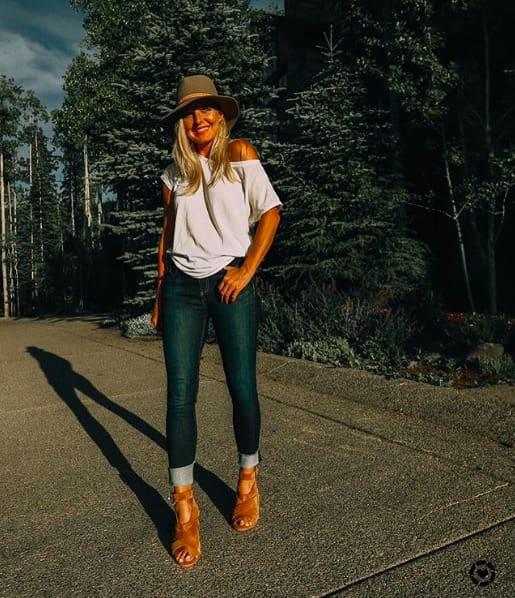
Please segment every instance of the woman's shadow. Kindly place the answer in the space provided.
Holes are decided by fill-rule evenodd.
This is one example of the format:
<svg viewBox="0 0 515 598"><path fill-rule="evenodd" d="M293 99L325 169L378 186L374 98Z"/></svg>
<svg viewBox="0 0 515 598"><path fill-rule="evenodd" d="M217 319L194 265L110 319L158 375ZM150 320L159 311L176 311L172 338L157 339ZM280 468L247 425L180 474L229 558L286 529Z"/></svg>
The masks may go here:
<svg viewBox="0 0 515 598"><path fill-rule="evenodd" d="M57 355L39 348L31 346L26 351L36 359L48 382L52 386L56 393L68 406L91 439L98 447L110 465L116 469L122 481L130 488L153 523L163 546L169 551L172 540L173 515L169 506L156 489L147 483L135 472L130 463L120 450L107 430L89 411L79 398L78 391L118 416L153 441L161 448L166 450L166 439L161 433L137 415L114 402L101 392L86 378L74 371L70 362ZM197 463L195 469L195 479L229 524L234 500L234 492L217 476Z"/></svg>

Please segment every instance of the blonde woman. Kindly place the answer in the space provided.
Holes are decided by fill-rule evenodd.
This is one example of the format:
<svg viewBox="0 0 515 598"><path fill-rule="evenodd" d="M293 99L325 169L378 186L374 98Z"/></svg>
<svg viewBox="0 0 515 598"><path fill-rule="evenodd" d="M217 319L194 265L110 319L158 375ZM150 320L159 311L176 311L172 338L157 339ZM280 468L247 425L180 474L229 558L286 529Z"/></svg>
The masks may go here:
<svg viewBox="0 0 515 598"><path fill-rule="evenodd" d="M193 478L197 433L195 410L199 379L199 365L208 319L212 320L220 349L227 383L233 406L233 424L238 454L239 476L232 525L236 531L247 531L255 526L259 517L259 496L256 477L259 460L260 412L256 384L257 305L253 277L272 244L279 222L280 201L272 187L253 146L246 140L229 140L229 132L239 116L238 102L232 97L219 95L212 80L202 75L186 76L179 85L177 106L165 117L165 124L175 126L173 161L162 174L164 207L163 230L159 246L158 287L152 319L153 325L162 331L167 377L167 439L170 482L172 487L176 521L172 553L177 563L184 568L193 566L200 557L199 510L193 495Z"/></svg>

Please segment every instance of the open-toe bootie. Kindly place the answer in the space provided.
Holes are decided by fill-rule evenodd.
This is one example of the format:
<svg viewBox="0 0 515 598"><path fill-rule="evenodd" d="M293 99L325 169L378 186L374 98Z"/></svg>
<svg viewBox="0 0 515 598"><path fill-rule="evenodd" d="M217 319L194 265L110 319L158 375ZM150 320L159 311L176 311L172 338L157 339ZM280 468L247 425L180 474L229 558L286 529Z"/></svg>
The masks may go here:
<svg viewBox="0 0 515 598"><path fill-rule="evenodd" d="M176 519L175 534L171 549L172 554L177 564L183 568L188 568L193 566L199 559L201 552L200 548L199 509L197 504L193 496L193 489L173 493L173 502L176 512ZM180 523L177 511L177 504L183 500L187 500L191 508L191 514L189 520L185 523ZM181 552L187 552L192 559L179 561L178 559Z"/></svg>
<svg viewBox="0 0 515 598"><path fill-rule="evenodd" d="M255 527L259 518L259 494L256 477L257 473L257 468L253 471L248 473L240 471L240 480L245 480L249 481L253 480L253 483L248 493L244 494L236 493L236 503L232 517L232 526L237 531L247 531Z"/></svg>

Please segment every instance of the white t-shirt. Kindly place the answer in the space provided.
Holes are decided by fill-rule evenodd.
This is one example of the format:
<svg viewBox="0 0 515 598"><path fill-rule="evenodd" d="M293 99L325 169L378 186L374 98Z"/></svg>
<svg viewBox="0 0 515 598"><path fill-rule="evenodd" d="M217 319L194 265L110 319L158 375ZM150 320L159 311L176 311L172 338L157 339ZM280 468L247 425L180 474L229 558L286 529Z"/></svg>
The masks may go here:
<svg viewBox="0 0 515 598"><path fill-rule="evenodd" d="M199 156L205 179L194 194L185 194L186 185L180 178L174 163L170 164L165 170L161 178L167 187L172 190L175 215L175 223L172 248L169 252L174 263L179 269L194 278L202 278L212 275L227 265L236 257L245 257L252 240L250 229L261 217L267 211L282 204L272 186L260 161L256 159L251 160L230 162L238 182L233 183L225 179L219 180L213 185L208 185L211 178L210 160L202 156Z"/></svg>

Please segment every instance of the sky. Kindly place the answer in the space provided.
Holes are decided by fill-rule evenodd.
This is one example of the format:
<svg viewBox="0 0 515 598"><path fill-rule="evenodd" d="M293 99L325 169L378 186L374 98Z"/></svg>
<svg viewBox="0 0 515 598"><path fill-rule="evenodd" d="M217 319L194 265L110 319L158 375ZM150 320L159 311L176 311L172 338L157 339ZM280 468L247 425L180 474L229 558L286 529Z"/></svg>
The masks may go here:
<svg viewBox="0 0 515 598"><path fill-rule="evenodd" d="M81 14L73 9L67 0L0 0L0 73L14 78L16 83L24 88L33 90L37 96L50 110L60 106L63 98L62 85L62 78L69 63L78 52L84 33ZM284 0L251 0L251 5L257 8L266 7L274 4L282 6Z"/></svg>

